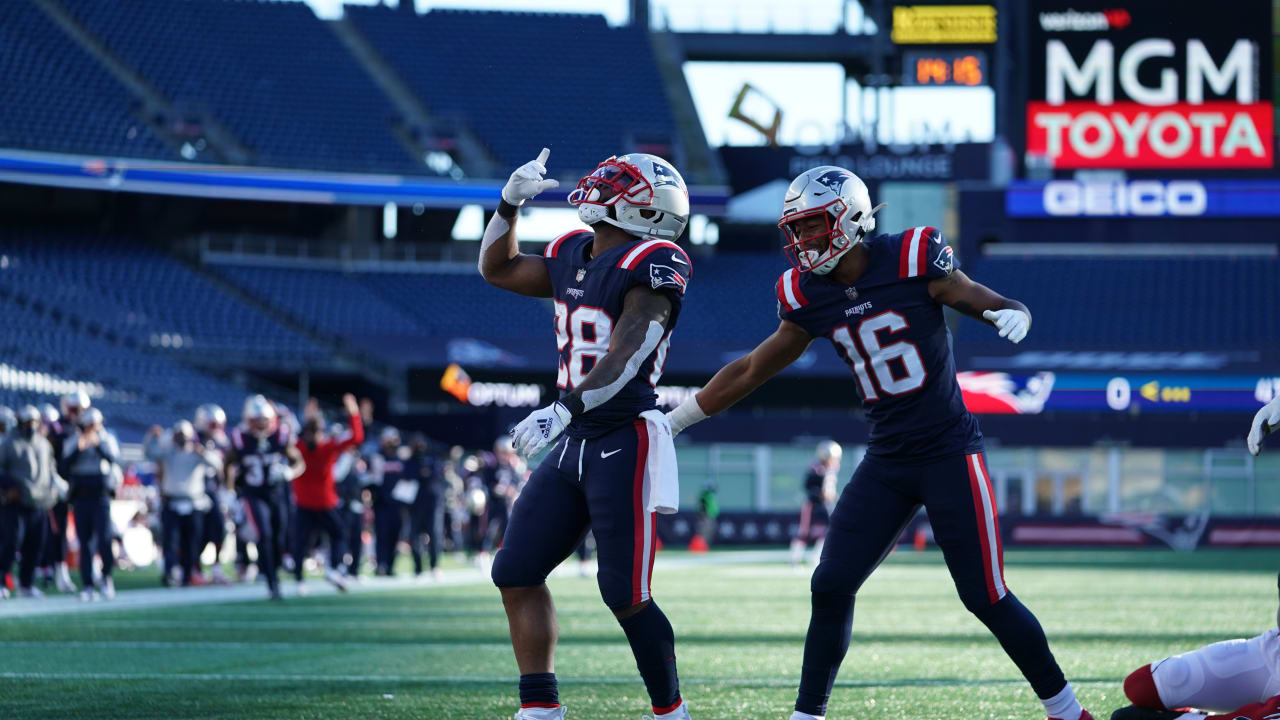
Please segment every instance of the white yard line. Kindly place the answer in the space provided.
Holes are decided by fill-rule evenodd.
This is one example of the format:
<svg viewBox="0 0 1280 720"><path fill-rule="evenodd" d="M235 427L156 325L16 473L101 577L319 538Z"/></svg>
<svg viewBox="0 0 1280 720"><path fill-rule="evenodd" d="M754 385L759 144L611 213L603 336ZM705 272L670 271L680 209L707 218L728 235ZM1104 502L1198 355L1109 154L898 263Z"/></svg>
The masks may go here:
<svg viewBox="0 0 1280 720"><path fill-rule="evenodd" d="M75 595L51 594L43 599L13 598L0 602L0 623L7 619L38 616L105 612L199 605L261 601L266 599L266 586L260 582L254 584L176 588L158 588L120 591L113 600L88 603L80 602ZM372 577L365 583L352 583L350 593L365 593L401 590L420 590L429 592L431 588L483 584L490 583L489 578L475 569L443 570L441 579L421 582L411 578L386 578ZM663 558L660 554L655 563L656 571L704 566L742 565L786 562L786 550L762 550L758 551L730 551ZM308 578L307 585L310 597L339 595L335 587L317 578ZM571 563L559 567L553 577L567 577L576 575L577 567ZM290 596L295 586L291 581L282 580L282 586Z"/></svg>
<svg viewBox="0 0 1280 720"><path fill-rule="evenodd" d="M159 673L149 672L127 673L85 672L0 672L0 680L73 681L98 680L122 681L141 680L153 681L206 682L230 681L319 683L348 682L475 685L480 684L510 684L516 676L383 675L340 675L287 674L273 673ZM898 680L872 681L836 681L836 687L969 687L1026 685L1023 678L973 680L915 678L906 678ZM682 678L684 685L772 687L795 687L795 678L731 677ZM594 685L637 684L636 676L597 676L593 677L562 677L557 680L562 685ZM1115 679L1089 678L1080 680L1073 679L1073 685L1114 684Z"/></svg>

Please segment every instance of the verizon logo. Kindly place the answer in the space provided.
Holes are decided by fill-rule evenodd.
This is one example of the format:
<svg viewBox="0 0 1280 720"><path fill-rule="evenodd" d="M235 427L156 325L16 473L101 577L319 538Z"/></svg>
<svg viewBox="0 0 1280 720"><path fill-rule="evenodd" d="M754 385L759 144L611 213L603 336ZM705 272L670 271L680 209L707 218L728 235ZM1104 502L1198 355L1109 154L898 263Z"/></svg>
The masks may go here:
<svg viewBox="0 0 1280 720"><path fill-rule="evenodd" d="M1055 12L1039 13L1039 23L1044 32L1096 32L1127 27L1132 21L1128 11L1123 9L1111 9L1102 11L1084 12L1069 9L1063 12Z"/></svg>

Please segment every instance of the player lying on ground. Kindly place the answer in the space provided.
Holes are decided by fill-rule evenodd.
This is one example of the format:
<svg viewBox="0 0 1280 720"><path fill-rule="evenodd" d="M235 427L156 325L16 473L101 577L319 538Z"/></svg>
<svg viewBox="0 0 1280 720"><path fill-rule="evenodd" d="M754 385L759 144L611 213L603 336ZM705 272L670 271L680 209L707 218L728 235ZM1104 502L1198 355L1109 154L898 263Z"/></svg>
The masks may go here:
<svg viewBox="0 0 1280 720"><path fill-rule="evenodd" d="M575 550L590 529L597 540L600 593L622 626L651 699L655 717L689 718L679 692L672 626L649 595L657 521L646 494L660 469L648 467L649 446L660 441L671 444L662 415L656 411L656 389L691 270L691 259L674 243L688 223L689 203L686 185L674 167L657 156L636 153L606 160L568 196L588 230L572 231L550 243L541 255L520 254L515 233L518 206L558 183L543 179L550 150L544 149L537 159L516 170L502 192L502 200L483 237L479 268L485 280L498 287L527 296L553 298L557 346L560 352L557 385L563 391L558 401L531 414L513 430L515 447L530 458L565 433L531 476L513 507L501 548L493 560L492 579L501 590L519 671L521 707L516 720L563 718L553 666L558 622L545 578Z"/></svg>
<svg viewBox="0 0 1280 720"><path fill-rule="evenodd" d="M1275 626L1253 638L1224 641L1144 666L1131 673L1124 682L1125 694L1133 705L1114 711L1112 720L1268 720L1280 717L1280 619L1278 609ZM1178 708L1196 708L1184 712ZM1280 590L1280 574L1276 583Z"/></svg>
<svg viewBox="0 0 1280 720"><path fill-rule="evenodd" d="M669 414L674 432L731 406L800 357L814 338L827 338L850 368L870 426L869 448L833 511L819 564L811 578L812 610L794 719L822 718L839 668L850 642L855 593L896 541L906 524L923 504L964 605L989 628L1030 683L1052 719L1088 719L1053 656L1038 621L1005 586L994 497L985 466L981 431L962 401L942 308L948 305L976 319L986 319L1013 343L1025 338L1031 319L1026 307L970 280L957 266L952 250L935 228L918 227L899 233L872 236L874 211L863 181L843 168L824 166L803 173L788 187L779 224L789 240L785 250L793 265L777 282L779 328L749 354L725 366L705 387Z"/></svg>

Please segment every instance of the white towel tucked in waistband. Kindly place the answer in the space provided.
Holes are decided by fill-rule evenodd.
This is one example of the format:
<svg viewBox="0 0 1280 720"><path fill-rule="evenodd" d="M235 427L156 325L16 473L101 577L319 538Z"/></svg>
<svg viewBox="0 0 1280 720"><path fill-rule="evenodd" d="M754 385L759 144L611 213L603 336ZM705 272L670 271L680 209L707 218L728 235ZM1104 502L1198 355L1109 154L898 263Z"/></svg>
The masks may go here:
<svg viewBox="0 0 1280 720"><path fill-rule="evenodd" d="M656 512L660 514L673 514L677 512L679 504L679 481L676 454L670 426L663 412L655 409L641 413L640 417L645 420L648 436L648 443L645 484L646 512Z"/></svg>

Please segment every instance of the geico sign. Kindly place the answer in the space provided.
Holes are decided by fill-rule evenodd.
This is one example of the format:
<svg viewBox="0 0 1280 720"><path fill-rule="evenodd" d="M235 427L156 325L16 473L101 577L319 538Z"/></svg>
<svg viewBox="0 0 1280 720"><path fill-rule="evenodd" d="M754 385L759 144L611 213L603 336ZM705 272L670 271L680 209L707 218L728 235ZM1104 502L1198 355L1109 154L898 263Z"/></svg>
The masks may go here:
<svg viewBox="0 0 1280 720"><path fill-rule="evenodd" d="M1043 192L1043 204L1046 214L1054 216L1164 216L1196 216L1204 214L1207 206L1206 188L1198 181L1175 181L1166 183L1158 181L1142 181L1103 183L1084 183L1073 181L1052 181L1045 184Z"/></svg>
<svg viewBox="0 0 1280 720"><path fill-rule="evenodd" d="M1056 105L1032 101L1027 108L1027 150L1049 156L1057 168L1103 167L1118 168L1202 167L1268 167L1272 165L1273 153L1272 133L1273 109L1269 103L1240 104L1225 102L1213 102L1196 105L1184 104L1155 108L1135 103L1100 104L1088 102L1074 102Z"/></svg>

